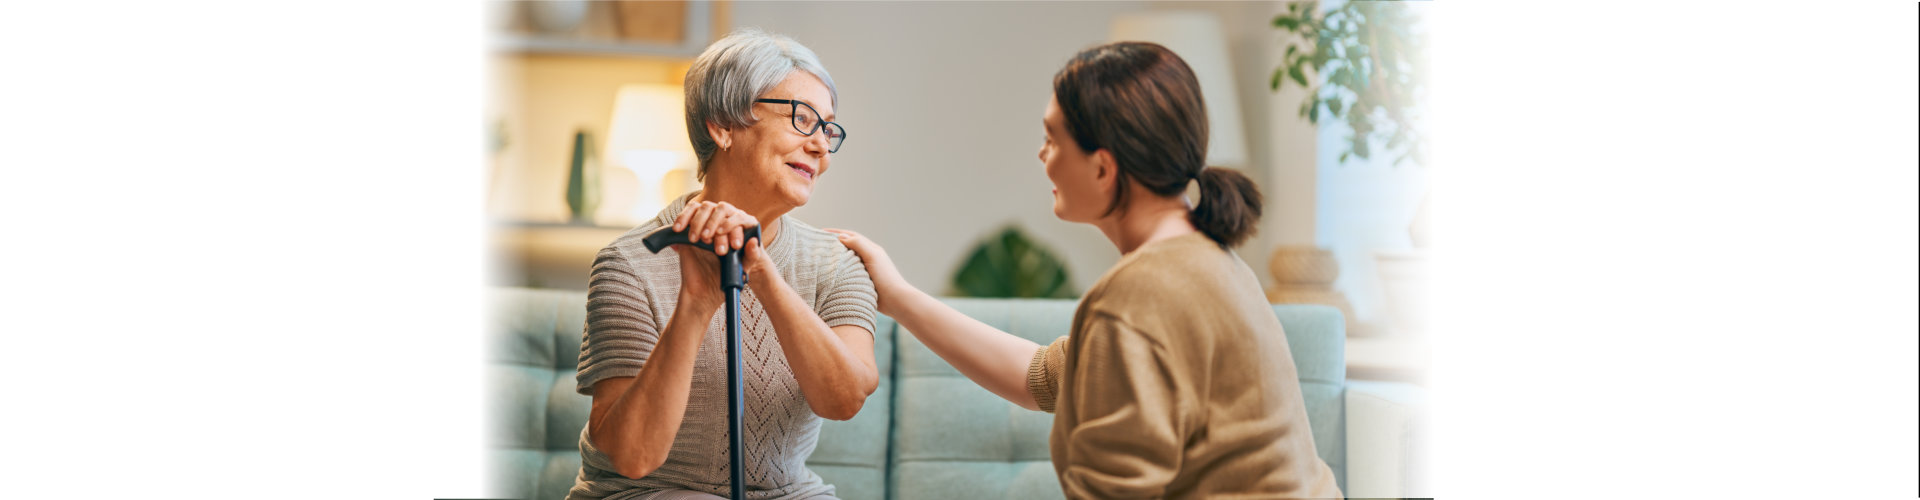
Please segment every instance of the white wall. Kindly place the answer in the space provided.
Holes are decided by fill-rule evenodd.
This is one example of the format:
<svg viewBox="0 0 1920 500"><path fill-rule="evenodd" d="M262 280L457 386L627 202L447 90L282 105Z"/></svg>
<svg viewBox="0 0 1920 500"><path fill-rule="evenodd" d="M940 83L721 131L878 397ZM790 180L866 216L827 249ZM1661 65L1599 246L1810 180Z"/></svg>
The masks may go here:
<svg viewBox="0 0 1920 500"><path fill-rule="evenodd" d="M848 128L849 141L818 185L813 200L794 214L816 225L858 229L888 247L908 280L932 292L945 292L949 276L974 242L1006 223L1017 223L1068 260L1075 288L1082 292L1118 259L1118 252L1095 228L1056 220L1051 213L1050 186L1036 157L1042 136L1040 119L1050 95L1051 77L1074 52L1104 42L1113 14L1160 8L1200 9L1219 13L1226 24L1243 110L1290 109L1292 105L1269 103L1265 77L1279 58L1265 48L1279 40L1268 23L1280 4L1265 2L981 2L952 3L894 2L816 3L745 2L733 4L735 26L756 26L792 36L816 51L836 80L842 100L838 113ZM1310 186L1272 187L1266 164L1281 156L1310 173L1311 159L1312 128L1269 126L1269 112L1245 112L1251 164L1247 171L1268 194L1269 208L1260 236L1239 251L1265 282L1267 257L1273 241L1311 242ZM1289 145L1277 155L1270 144Z"/></svg>
<svg viewBox="0 0 1920 500"><path fill-rule="evenodd" d="M1005 223L1017 223L1068 260L1076 291L1082 291L1118 259L1117 250L1093 227L1059 221L1051 213L1050 185L1036 156L1042 140L1041 116L1051 94L1051 77L1074 52L1103 41L1111 14L1145 8L1145 3L1067 3L743 2L734 4L733 17L736 26L756 26L791 36L814 50L835 79L842 100L837 114L848 130L849 139L817 186L812 201L794 214L815 225L857 229L887 247L908 280L933 293L945 292L949 277L973 243Z"/></svg>

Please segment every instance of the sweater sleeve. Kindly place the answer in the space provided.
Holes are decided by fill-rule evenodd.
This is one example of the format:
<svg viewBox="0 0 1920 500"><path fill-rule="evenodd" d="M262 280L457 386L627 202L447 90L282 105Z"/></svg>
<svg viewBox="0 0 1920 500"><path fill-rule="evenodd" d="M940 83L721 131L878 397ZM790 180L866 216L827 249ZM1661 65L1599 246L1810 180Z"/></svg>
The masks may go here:
<svg viewBox="0 0 1920 500"><path fill-rule="evenodd" d="M877 293L863 263L856 254L842 245L835 239L827 245L826 253L829 264L820 290L822 295L817 302L816 312L828 327L851 325L862 327L872 334L876 328L877 302Z"/></svg>
<svg viewBox="0 0 1920 500"><path fill-rule="evenodd" d="M1087 330L1078 331L1070 384L1060 390L1069 396L1058 403L1063 411L1071 411L1079 424L1066 431L1065 456L1053 456L1061 471L1060 481L1067 498L1157 498L1166 496L1166 488L1179 473L1188 426L1175 366L1164 346L1112 316L1100 315L1089 322Z"/></svg>
<svg viewBox="0 0 1920 500"><path fill-rule="evenodd" d="M577 367L576 392L591 396L594 384L606 379L637 376L659 339L659 330L650 312L651 307L630 262L617 248L611 246L601 250L597 255L591 271L587 301L587 318Z"/></svg>
<svg viewBox="0 0 1920 500"><path fill-rule="evenodd" d="M1041 411L1051 413L1055 411L1060 375L1066 356L1068 336L1061 336L1051 343L1036 350L1029 366L1028 377L1028 387L1030 394Z"/></svg>

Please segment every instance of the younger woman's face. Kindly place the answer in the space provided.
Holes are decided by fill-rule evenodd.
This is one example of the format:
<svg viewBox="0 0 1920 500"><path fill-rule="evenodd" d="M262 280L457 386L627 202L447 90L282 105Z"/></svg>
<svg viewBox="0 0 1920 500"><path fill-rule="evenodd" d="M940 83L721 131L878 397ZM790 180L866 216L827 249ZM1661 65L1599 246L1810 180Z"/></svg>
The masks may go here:
<svg viewBox="0 0 1920 500"><path fill-rule="evenodd" d="M1110 174L1103 183L1095 154L1081 149L1068 131L1065 118L1056 99L1051 99L1043 117L1045 139L1038 155L1053 186L1053 210L1057 218L1070 222L1090 223L1099 219L1111 201L1111 194L1105 184L1111 184Z"/></svg>

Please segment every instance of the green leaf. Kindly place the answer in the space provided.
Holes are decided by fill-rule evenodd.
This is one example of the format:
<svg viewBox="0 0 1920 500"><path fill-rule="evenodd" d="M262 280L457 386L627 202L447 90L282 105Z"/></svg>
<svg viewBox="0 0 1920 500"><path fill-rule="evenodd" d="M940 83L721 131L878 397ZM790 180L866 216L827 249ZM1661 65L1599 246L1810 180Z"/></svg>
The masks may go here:
<svg viewBox="0 0 1920 500"><path fill-rule="evenodd" d="M1015 227L1010 226L976 246L953 277L951 282L954 295L977 297L1037 297L1070 298L1077 294L1071 290L1065 264L1046 249L1027 237Z"/></svg>
<svg viewBox="0 0 1920 500"><path fill-rule="evenodd" d="M1377 147L1402 163L1408 158L1418 161L1423 156L1415 111L1425 93L1421 78L1429 62L1422 55L1426 30L1416 26L1420 21L1405 3L1393 2L1347 1L1323 11L1313 2L1289 3L1286 7L1290 36L1280 38L1288 46L1280 66L1275 68L1268 85L1278 92L1289 78L1309 90L1299 109L1301 116L1317 123L1323 103L1333 118L1348 123L1355 136L1350 137L1342 158L1371 158ZM1296 42L1295 36L1306 38L1304 43Z"/></svg>
<svg viewBox="0 0 1920 500"><path fill-rule="evenodd" d="M1328 81L1337 86L1350 88L1354 86L1351 85L1353 72L1347 65L1343 65L1333 70L1329 77Z"/></svg>

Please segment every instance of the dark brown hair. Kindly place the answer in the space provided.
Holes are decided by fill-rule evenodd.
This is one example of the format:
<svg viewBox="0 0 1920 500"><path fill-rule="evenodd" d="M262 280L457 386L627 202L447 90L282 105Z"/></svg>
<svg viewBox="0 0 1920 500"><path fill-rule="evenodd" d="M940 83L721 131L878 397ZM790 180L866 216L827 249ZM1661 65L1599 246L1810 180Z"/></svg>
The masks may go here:
<svg viewBox="0 0 1920 500"><path fill-rule="evenodd" d="M1185 191L1188 181L1198 179L1201 193L1198 205L1188 214L1191 224L1223 247L1235 247L1250 236L1261 214L1262 196L1250 179L1237 171L1204 166L1209 132L1204 101L1196 78L1186 62L1161 45L1143 42L1115 42L1079 52L1054 76L1053 93L1065 118L1067 130L1083 151L1109 150L1117 164L1116 192L1105 214L1126 210L1129 183L1137 181L1159 196L1172 196Z"/></svg>

